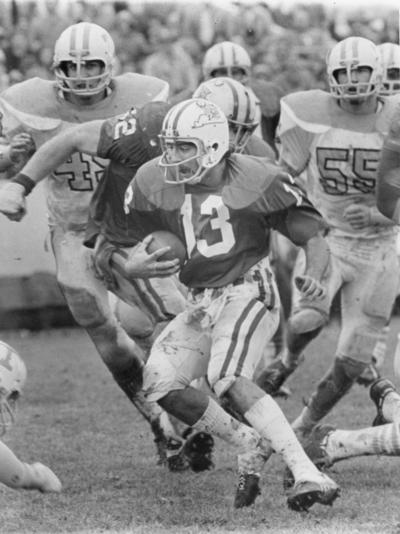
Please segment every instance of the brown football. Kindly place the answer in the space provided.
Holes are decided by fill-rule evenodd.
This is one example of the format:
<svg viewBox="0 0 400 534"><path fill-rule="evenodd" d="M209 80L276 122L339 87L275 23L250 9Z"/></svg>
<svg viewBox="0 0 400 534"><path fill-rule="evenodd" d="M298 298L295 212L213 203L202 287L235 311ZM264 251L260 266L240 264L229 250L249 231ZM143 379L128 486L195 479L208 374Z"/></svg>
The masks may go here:
<svg viewBox="0 0 400 534"><path fill-rule="evenodd" d="M166 246L171 246L170 250L161 256L160 255L159 261L163 261L172 260L178 258L180 262L180 267L184 264L187 258L186 249L180 238L171 232L162 230L158 231L152 232L153 239L152 240L147 247L147 251L150 253L154 252L159 249Z"/></svg>

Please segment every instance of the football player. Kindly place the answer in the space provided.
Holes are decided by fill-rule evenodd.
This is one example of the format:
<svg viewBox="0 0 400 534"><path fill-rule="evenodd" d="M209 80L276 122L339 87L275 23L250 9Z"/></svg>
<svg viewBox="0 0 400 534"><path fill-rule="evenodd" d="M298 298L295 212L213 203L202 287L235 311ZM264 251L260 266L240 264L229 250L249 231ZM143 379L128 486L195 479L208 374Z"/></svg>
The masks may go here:
<svg viewBox="0 0 400 534"><path fill-rule="evenodd" d="M9 447L0 440L0 482L13 489L36 489L42 492L60 492L62 488L61 482L51 469L39 462L31 464L20 461ZM4 342L0 341L0 435L4 435L10 426L14 423L17 404L22 392L26 379L27 374L25 365L22 359L15 350Z"/></svg>
<svg viewBox="0 0 400 534"><path fill-rule="evenodd" d="M217 435L239 448L239 482L236 493L235 507L247 506L254 501L259 491L259 473L267 443L282 456L295 474L295 483L288 497L289 507L295 510L306 510L316 502L331 504L339 494L338 486L315 468L306 455L278 405L251 380L263 347L274 333L279 322L279 298L268 260L267 229L278 228L314 257L313 267L299 276L303 293L318 299L324 294L319 280L326 267L329 252L322 235L326 227L320 216L285 172L265 158L229 153L229 124L224 114L215 104L203 99L192 99L173 106L165 116L161 136L163 155L143 165L137 172L126 193L125 205L134 222L139 215L144 225L172 231L186 244L188 259L180 271L180 279L189 289L187 307L169 323L154 343L144 371L144 388L149 399L157 401L167 411L195 429ZM235 410L251 424L253 429L233 419L210 397L190 386L193 380L205 376L217 397L226 397ZM133 254L126 262L133 268L136 259Z"/></svg>
<svg viewBox="0 0 400 534"><path fill-rule="evenodd" d="M168 95L168 83L155 78L129 72L114 78L113 67L115 59L114 44L111 37L105 29L95 24L83 22L71 26L64 30L55 44L54 55L55 82L34 78L11 86L0 95L0 108L4 135L11 137L16 133L23 131L29 133L38 147L57 134L77 124L96 119L102 119L120 114L133 105L141 105L154 99L165 100ZM78 152L62 162L48 177L46 184L51 243L56 262L57 278L68 305L77 323L86 329L104 362L120 387L151 424L159 445L163 437L158 422L160 411L156 405L151 406L141 397L140 388L144 353L121 327L110 307L106 287L97 277L93 264L91 251L82 246L87 223L90 200L105 167L106 160ZM1 193L7 196L7 188L19 187L24 192L29 192L32 187L31 181L22 179L19 184L6 184ZM15 218L21 218L21 211Z"/></svg>
<svg viewBox="0 0 400 534"><path fill-rule="evenodd" d="M202 72L204 80L219 77L230 77L250 88L256 97L258 104L257 121L259 125L255 132L262 138L275 150L275 132L279 120L280 106L279 102L283 94L281 90L275 84L252 78L251 76L252 64L250 56L244 48L235 42L225 41L216 44L207 50L204 56L202 64Z"/></svg>
<svg viewBox="0 0 400 534"><path fill-rule="evenodd" d="M304 436L329 412L366 370L374 370L372 354L378 342L384 342L397 287L398 269L395 247L396 231L393 222L378 212L375 196L378 164L384 137L398 101L396 97L379 98L382 77L380 57L376 46L369 40L359 37L350 37L336 44L328 55L327 64L330 92L316 90L294 93L282 99L279 132L281 147L280 162L296 176L305 169L307 191L310 198L319 208L329 226L327 238L331 253L330 261L322 281L326 288L326 296L318 301L303 293L298 283L293 289L293 308L287 327L287 347L280 360L275 361L264 373L264 389L272 394L295 369L307 344L319 334L328 321L333 298L340 290L341 300L341 331L332 364L293 426L297 433ZM299 254L294 273L304 268L304 255ZM375 371L369 382L376 379L379 372Z"/></svg>

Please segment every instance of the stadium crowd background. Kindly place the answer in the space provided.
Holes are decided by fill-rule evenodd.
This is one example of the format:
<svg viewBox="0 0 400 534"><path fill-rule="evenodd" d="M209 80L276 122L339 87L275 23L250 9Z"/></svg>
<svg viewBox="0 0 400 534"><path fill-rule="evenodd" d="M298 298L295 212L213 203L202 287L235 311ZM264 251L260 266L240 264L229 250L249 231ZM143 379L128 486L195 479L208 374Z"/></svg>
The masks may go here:
<svg viewBox="0 0 400 534"><path fill-rule="evenodd" d="M67 2L63 0L11 0L3 3L0 12L0 91L12 84L34 76L53 79L51 68L54 43L61 32L71 24L82 21L92 21L106 28L115 40L118 62L115 73L130 71L156 75L169 81L173 100L186 99L201 80L201 63L205 51L216 42L227 40L235 41L248 51L253 62L253 76L277 83L285 93L318 87L325 88L325 57L328 49L337 41L351 35L369 38L377 44L388 41L399 43L398 12L396 6L383 2L345 8L337 2L296 3L259 1L203 2L176 2L102 1L84 0Z"/></svg>

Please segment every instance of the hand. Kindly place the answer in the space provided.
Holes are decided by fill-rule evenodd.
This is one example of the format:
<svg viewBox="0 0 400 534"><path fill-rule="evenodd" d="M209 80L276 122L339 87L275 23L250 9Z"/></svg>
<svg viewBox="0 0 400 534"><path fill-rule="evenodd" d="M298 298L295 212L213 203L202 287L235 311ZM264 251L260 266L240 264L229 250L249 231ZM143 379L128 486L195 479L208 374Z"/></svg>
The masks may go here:
<svg viewBox="0 0 400 534"><path fill-rule="evenodd" d="M10 220L19 221L23 218L26 213L25 189L23 185L13 182L9 182L0 188L0 212L7 216Z"/></svg>
<svg viewBox="0 0 400 534"><path fill-rule="evenodd" d="M170 250L169 246L163 247L149 254L147 251L147 247L153 238L150 234L132 250L125 264L125 269L126 273L129 277L136 278L167 277L179 271L179 259L164 261L157 260Z"/></svg>
<svg viewBox="0 0 400 534"><path fill-rule="evenodd" d="M367 227L371 225L371 213L369 207L361 204L350 204L344 211L344 217L347 222L355 229L362 229Z"/></svg>
<svg viewBox="0 0 400 534"><path fill-rule="evenodd" d="M318 281L312 277L307 275L300 276L296 276L294 280L295 284L297 288L302 294L302 296L306 297L311 300L321 299L326 296L326 290L322 284Z"/></svg>
<svg viewBox="0 0 400 534"><path fill-rule="evenodd" d="M21 133L15 135L11 140L9 147L9 156L11 160L15 163L19 162L22 157L30 157L36 149L35 144L33 139L30 134L26 133Z"/></svg>

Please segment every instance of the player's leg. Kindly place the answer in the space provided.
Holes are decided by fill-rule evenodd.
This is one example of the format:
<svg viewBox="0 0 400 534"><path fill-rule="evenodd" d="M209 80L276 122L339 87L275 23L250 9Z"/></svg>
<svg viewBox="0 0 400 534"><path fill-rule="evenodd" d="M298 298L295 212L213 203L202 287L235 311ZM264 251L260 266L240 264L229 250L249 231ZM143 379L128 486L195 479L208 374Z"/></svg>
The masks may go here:
<svg viewBox="0 0 400 534"><path fill-rule="evenodd" d="M321 331L328 321L331 303L342 282L341 274L333 257L331 261L323 281L327 291L326 297L319 301L310 301L302 295L292 282L292 311L286 324L285 333L285 345L279 357L260 373L257 379L258 385L269 394L276 395L284 382L294 371L302 360L304 350L307 346ZM296 258L293 276L303 273L305 268L305 256L304 251L300 250Z"/></svg>
<svg viewBox="0 0 400 534"><path fill-rule="evenodd" d="M123 329L111 310L107 290L101 281L97 278L94 270L90 251L82 245L82 236L78 233L69 232L65 233L59 228L55 228L52 233L52 243L56 261L57 271L57 278L68 305L77 323L85 329L95 345L98 352L117 383L151 426L159 452L164 439L163 433L160 425L160 407L155 403L148 403L141 390L144 359L144 354L140 347L133 341Z"/></svg>
<svg viewBox="0 0 400 534"><path fill-rule="evenodd" d="M319 383L316 390L298 418L293 423L293 427L298 434L305 435L324 417L349 390L353 384L371 363L372 354L378 340L382 340L387 333L386 326L390 316L394 299L394 289L397 283L397 261L394 250L381 240L358 246L358 259L356 250L353 250L353 256L347 259L348 266L352 262L352 279L343 286L341 294L342 308L342 325L335 358L333 364Z"/></svg>
<svg viewBox="0 0 400 534"><path fill-rule="evenodd" d="M62 488L61 482L51 469L40 463L28 464L20 461L12 451L0 440L0 482L14 489L36 489L42 492L60 492Z"/></svg>
<svg viewBox="0 0 400 534"><path fill-rule="evenodd" d="M211 339L207 329L201 326L197 320L188 321L186 314L180 314L170 322L155 342L145 367L144 378L144 387L149 399L158 401L165 410L191 427L197 433L210 433L225 440L236 448L241 459L249 469L253 470L254 463L259 462L263 452L260 446L260 437L255 430L231 417L214 399L203 391L192 387L193 380L206 375L208 365Z"/></svg>
<svg viewBox="0 0 400 534"><path fill-rule="evenodd" d="M306 509L317 501L323 504L331 503L339 493L337 485L318 471L306 455L286 418L276 402L251 380L262 353L263 347L273 335L277 327L279 319L279 301L275 285L270 286L270 290L275 296L275 305L268 306L258 298L259 284L244 284L235 288L227 298L226 303L215 324L208 376L209 381L218 397L226 396L235 409L244 417L269 445L267 454L271 453L271 448L280 454L294 473L296 482L292 492L288 497L288 505L295 510ZM260 472L254 472L255 477L259 477Z"/></svg>
<svg viewBox="0 0 400 534"><path fill-rule="evenodd" d="M354 457L372 455L400 456L400 424L385 424L377 427L371 427L354 430L347 430L337 429L329 425L319 425L315 427L304 444L304 449L316 465L321 468L331 466L335 463L342 460Z"/></svg>
<svg viewBox="0 0 400 534"><path fill-rule="evenodd" d="M394 423L400 424L400 395L391 381L385 378L379 378L371 384L370 392L370 396L375 404L377 410L377 414L373 422L373 426L382 425L393 422Z"/></svg>

